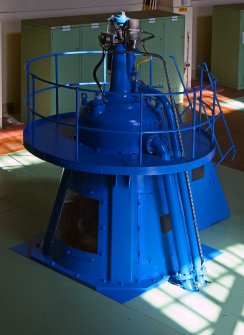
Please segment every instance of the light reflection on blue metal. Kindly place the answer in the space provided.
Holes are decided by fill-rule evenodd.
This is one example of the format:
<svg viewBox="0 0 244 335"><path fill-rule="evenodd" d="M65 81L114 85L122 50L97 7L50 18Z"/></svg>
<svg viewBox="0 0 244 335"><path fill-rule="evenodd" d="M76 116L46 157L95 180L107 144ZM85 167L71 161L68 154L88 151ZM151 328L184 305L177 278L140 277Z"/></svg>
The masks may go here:
<svg viewBox="0 0 244 335"><path fill-rule="evenodd" d="M111 17L109 20L112 21L116 22L119 26L124 26L127 22L129 19L125 14L125 12L122 12L116 15Z"/></svg>
<svg viewBox="0 0 244 335"><path fill-rule="evenodd" d="M24 143L27 149L39 157L64 168L64 173L46 234L40 248L32 246L31 257L121 302L128 300L163 281L168 280L190 291L196 291L205 284L205 267L198 230L206 227L229 215L229 210L211 161L214 156L216 142L221 158L235 148L216 95L216 84L205 64L201 68L200 85L198 89L186 90L176 60L171 56L183 88L183 92L160 91L153 88L153 77L150 73L150 86L139 81L133 66L136 57L149 57L120 44L114 46L111 80L107 82L107 70L105 65L101 91L82 87L88 83L59 83L57 72L54 83L47 78L43 79L31 72L31 64L45 58L55 58L58 72L58 57L70 57L74 55L95 54L102 52L68 52L34 58L27 63L28 106L28 126L24 132ZM44 117L38 107L36 97L49 90L56 92L56 110L54 115ZM231 146L225 153L221 152L214 132L216 123L219 118L224 120ZM61 87L74 93L75 110L61 114L58 91ZM212 107L203 102L202 91L212 89L214 97ZM181 110L174 101L177 95L186 96L186 103ZM198 168L204 169L203 176L194 181L193 175ZM203 86L203 72L209 77L209 85ZM206 198L210 201L207 217L205 213ZM84 224L88 219L89 227Z"/></svg>

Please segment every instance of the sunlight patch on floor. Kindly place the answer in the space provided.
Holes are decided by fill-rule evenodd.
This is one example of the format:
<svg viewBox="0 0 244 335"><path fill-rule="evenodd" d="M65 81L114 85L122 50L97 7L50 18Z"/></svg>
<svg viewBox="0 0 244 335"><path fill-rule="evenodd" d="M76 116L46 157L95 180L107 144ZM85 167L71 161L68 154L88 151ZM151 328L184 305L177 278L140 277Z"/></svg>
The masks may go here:
<svg viewBox="0 0 244 335"><path fill-rule="evenodd" d="M207 267L207 277L211 279L212 281L214 278L218 278L224 274L228 272L228 269L227 269L219 264L218 264L215 262L208 262Z"/></svg>
<svg viewBox="0 0 244 335"><path fill-rule="evenodd" d="M212 282L211 285L207 285L204 289L205 293L210 297L216 300L221 303L224 303L227 298L228 294L229 294L229 290L225 287L219 283L217 282Z"/></svg>
<svg viewBox="0 0 244 335"><path fill-rule="evenodd" d="M230 251L225 250L224 253L225 253L224 257L221 258L221 264L228 268L230 268L234 270L235 272L235 268L243 264L243 263L242 259L236 256L229 252Z"/></svg>
<svg viewBox="0 0 244 335"><path fill-rule="evenodd" d="M204 335L210 335L215 334L215 327L220 321L223 316L226 312L225 305L226 301L230 299L235 301L236 290L236 286L238 279L244 268L243 258L244 252L244 246L239 243L228 246L222 250L224 253L207 263L207 275L211 283L207 285L199 293L190 293L181 289L180 287L165 283L161 285L157 288L148 292L142 296L142 299L148 303L188 332L193 334ZM244 325L242 321L244 314L244 307L241 316L237 319L234 330L235 335L244 334ZM235 288L232 294L234 286Z"/></svg>
<svg viewBox="0 0 244 335"><path fill-rule="evenodd" d="M238 321L234 330L234 331L233 335L239 335L244 334L244 322L242 321Z"/></svg>
<svg viewBox="0 0 244 335"><path fill-rule="evenodd" d="M150 290L143 295L143 300L144 300L151 305L156 308L161 308L165 306L174 301L174 299L164 292L158 288L154 288L156 289Z"/></svg>
<svg viewBox="0 0 244 335"><path fill-rule="evenodd" d="M239 243L235 244L226 248L226 250L230 252L238 257L243 260L244 260L244 245Z"/></svg>
<svg viewBox="0 0 244 335"><path fill-rule="evenodd" d="M233 285L235 281L235 276L231 274L228 274L218 279L218 283L222 285L222 286L228 288L226 289L230 289Z"/></svg>
<svg viewBox="0 0 244 335"><path fill-rule="evenodd" d="M183 327L188 331L194 334L207 327L209 324L207 320L197 314L189 308L177 302L175 302L163 309L163 314L164 314L182 327Z"/></svg>
<svg viewBox="0 0 244 335"><path fill-rule="evenodd" d="M215 330L215 329L211 327L209 328L208 328L198 333L198 335L210 335L214 334Z"/></svg>
<svg viewBox="0 0 244 335"><path fill-rule="evenodd" d="M196 312L201 316L202 316L207 320L212 322L216 322L221 312L221 308L218 304L213 302L213 301L200 293L201 294L194 294L188 295L182 299L181 300L182 303L186 305L186 307L189 307Z"/></svg>
<svg viewBox="0 0 244 335"><path fill-rule="evenodd" d="M30 154L24 154L18 153L20 154L15 153L14 154L10 155L12 154L4 155L0 156L0 168L3 168L1 169L9 171L13 170L28 166L35 165L43 163L43 161L36 157Z"/></svg>
<svg viewBox="0 0 244 335"><path fill-rule="evenodd" d="M223 107L225 107L237 110L243 110L244 112L244 97L240 97L242 98L232 99L222 102L220 102L220 105Z"/></svg>

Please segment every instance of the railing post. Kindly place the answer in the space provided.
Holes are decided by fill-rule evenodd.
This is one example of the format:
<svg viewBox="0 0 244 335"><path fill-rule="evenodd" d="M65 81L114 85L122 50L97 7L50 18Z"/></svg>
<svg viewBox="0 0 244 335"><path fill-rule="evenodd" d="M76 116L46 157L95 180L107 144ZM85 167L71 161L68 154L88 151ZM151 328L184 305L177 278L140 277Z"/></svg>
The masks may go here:
<svg viewBox="0 0 244 335"><path fill-rule="evenodd" d="M152 60L152 56L150 56L150 64L149 62L150 66L150 86L152 86L152 73L153 69Z"/></svg>
<svg viewBox="0 0 244 335"><path fill-rule="evenodd" d="M106 92L106 88L107 76L107 54L106 52L104 61L103 66L103 81L104 83L103 88L104 92Z"/></svg>
<svg viewBox="0 0 244 335"><path fill-rule="evenodd" d="M30 63L29 60L26 64L27 78L27 122L28 132L30 132Z"/></svg>
<svg viewBox="0 0 244 335"><path fill-rule="evenodd" d="M195 159L195 149L196 133L196 90L194 90L194 94L193 109L193 117L192 124L193 128L192 132L193 130L192 137L192 159Z"/></svg>
<svg viewBox="0 0 244 335"><path fill-rule="evenodd" d="M199 105L199 124L201 124L202 120L202 98L203 82L203 68L201 65L200 72L200 90ZM199 133L201 129L201 128L200 126L199 129Z"/></svg>
<svg viewBox="0 0 244 335"><path fill-rule="evenodd" d="M36 106L35 91L36 87L36 83L35 81L36 79L34 75L32 75L32 142L34 146L35 142L35 120Z"/></svg>
<svg viewBox="0 0 244 335"><path fill-rule="evenodd" d="M216 80L213 80L213 102L212 119L212 146L214 145L215 139L215 119L216 109L215 111L216 107Z"/></svg>
<svg viewBox="0 0 244 335"><path fill-rule="evenodd" d="M79 90L80 89L76 88L76 112L75 110L76 116L76 134L74 135L76 135L75 139L76 137L75 146L76 144L75 153L75 158L77 162L79 159L79 94L78 96L79 92Z"/></svg>
<svg viewBox="0 0 244 335"><path fill-rule="evenodd" d="M59 114L59 87L57 86L59 81L58 70L58 56L59 55L55 54L55 78L56 90L55 88L56 92L56 116L60 115Z"/></svg>

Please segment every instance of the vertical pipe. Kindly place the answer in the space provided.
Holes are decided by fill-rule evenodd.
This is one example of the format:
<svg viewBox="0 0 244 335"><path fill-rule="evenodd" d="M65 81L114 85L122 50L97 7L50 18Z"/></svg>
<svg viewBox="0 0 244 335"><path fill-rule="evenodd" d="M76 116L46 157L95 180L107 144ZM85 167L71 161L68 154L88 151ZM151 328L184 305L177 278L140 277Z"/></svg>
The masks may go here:
<svg viewBox="0 0 244 335"><path fill-rule="evenodd" d="M59 87L57 85L59 80L58 71L58 56L56 53L55 58L55 78L56 90L55 88L56 92L56 117L59 113Z"/></svg>
<svg viewBox="0 0 244 335"><path fill-rule="evenodd" d="M185 228L185 220L184 215L182 211L179 186L176 180L176 175L169 174L163 176L165 184L165 188L166 194L172 226L173 237L174 239L177 258L178 259L179 271L180 274L190 274L192 269L191 266L191 260L189 254L187 238Z"/></svg>

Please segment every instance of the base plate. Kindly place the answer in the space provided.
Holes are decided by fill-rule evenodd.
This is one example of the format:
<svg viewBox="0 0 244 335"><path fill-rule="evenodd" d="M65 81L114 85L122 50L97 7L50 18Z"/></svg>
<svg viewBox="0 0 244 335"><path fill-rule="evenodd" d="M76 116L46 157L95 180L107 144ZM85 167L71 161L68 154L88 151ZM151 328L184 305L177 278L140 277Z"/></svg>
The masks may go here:
<svg viewBox="0 0 244 335"><path fill-rule="evenodd" d="M120 303L124 303L134 298L139 296L145 292L169 280L169 276L161 277L156 279L150 280L142 280L138 282L126 286L120 285L113 285L109 283L96 280L92 281L89 277L89 284L85 276L81 277L77 276L74 272L70 271L54 262L49 258L43 254L39 246L40 246L43 240L44 235L40 234L31 241L13 247L10 249L19 254L42 264L62 274L67 276L76 281L81 283L114 300ZM221 254L222 252L205 245L202 246L205 262L214 258Z"/></svg>

